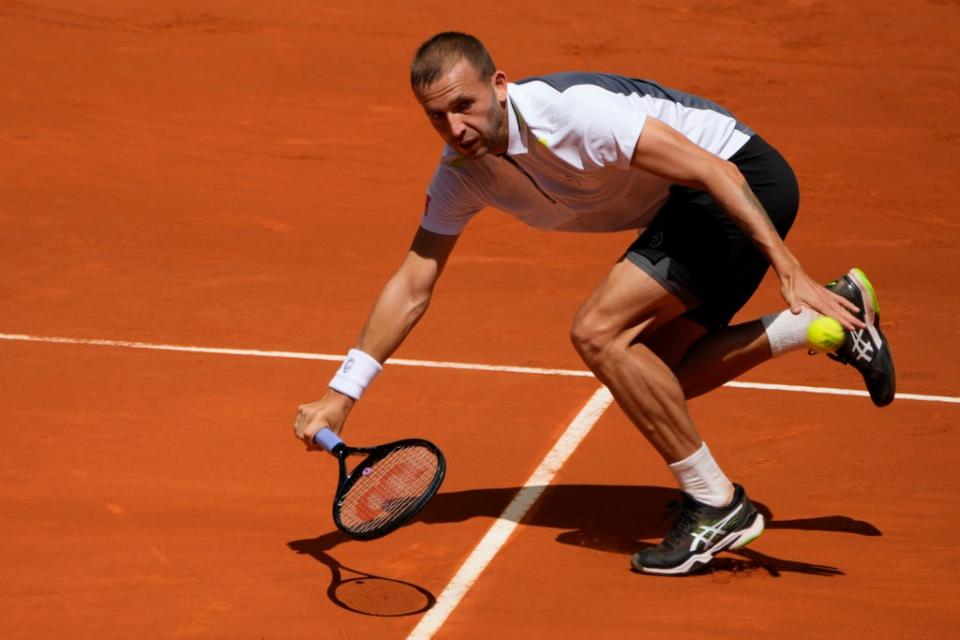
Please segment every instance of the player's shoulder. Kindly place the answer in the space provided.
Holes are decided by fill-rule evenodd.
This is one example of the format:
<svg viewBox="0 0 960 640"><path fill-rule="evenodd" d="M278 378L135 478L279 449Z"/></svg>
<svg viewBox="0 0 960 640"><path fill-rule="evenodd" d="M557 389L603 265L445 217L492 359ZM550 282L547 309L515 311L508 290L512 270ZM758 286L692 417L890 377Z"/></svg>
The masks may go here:
<svg viewBox="0 0 960 640"><path fill-rule="evenodd" d="M520 100L548 109L552 107L569 108L585 102L595 101L613 97L636 93L638 80L614 74L595 72L569 71L530 77L519 80L515 84Z"/></svg>
<svg viewBox="0 0 960 640"><path fill-rule="evenodd" d="M510 95L528 124L535 128L551 128L593 118L596 113L602 113L607 106L636 91L632 79L612 74L592 72L568 71L524 78L515 83Z"/></svg>

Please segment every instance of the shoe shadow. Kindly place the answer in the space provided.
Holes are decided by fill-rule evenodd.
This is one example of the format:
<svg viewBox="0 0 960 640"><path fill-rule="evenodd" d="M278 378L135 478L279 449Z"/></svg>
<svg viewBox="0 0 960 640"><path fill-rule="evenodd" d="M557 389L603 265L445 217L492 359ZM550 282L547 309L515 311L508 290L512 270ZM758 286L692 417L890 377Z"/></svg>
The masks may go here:
<svg viewBox="0 0 960 640"><path fill-rule="evenodd" d="M522 521L526 525L566 530L555 538L560 543L611 553L629 555L651 544L663 536L671 524L666 515L666 504L681 497L678 490L661 487L571 484L548 486ZM521 488L515 487L439 493L413 522L428 524L455 523L478 517L499 518ZM706 573L729 572L733 573L761 570L775 577L788 572L822 576L845 575L839 568L770 556L747 548L731 552L738 558L721 557L707 566ZM842 515L835 515L778 521L767 504L753 502L767 521L766 530L785 529L836 532L864 536L879 536L883 533L870 523ZM310 540L287 543L299 545L301 554L308 548L326 552L349 539L339 532L332 532Z"/></svg>

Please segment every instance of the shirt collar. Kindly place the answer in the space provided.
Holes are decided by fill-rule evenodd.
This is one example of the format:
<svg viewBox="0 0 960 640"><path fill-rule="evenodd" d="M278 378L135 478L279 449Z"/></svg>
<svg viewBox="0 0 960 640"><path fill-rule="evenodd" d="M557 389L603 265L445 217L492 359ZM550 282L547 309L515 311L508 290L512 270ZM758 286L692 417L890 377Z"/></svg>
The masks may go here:
<svg viewBox="0 0 960 640"><path fill-rule="evenodd" d="M508 92L507 99L508 123L508 141L507 154L512 155L519 155L527 153L528 149L526 141L528 129L519 111L514 103L511 99Z"/></svg>

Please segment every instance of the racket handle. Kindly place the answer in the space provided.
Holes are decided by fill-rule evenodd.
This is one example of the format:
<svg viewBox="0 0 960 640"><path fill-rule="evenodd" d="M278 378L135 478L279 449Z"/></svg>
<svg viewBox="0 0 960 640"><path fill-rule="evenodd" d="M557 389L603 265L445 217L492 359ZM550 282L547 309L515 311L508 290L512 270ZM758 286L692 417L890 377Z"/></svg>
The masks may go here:
<svg viewBox="0 0 960 640"><path fill-rule="evenodd" d="M335 447L343 443L343 440L338 437L331 429L324 427L314 435L314 442L328 452L332 452Z"/></svg>

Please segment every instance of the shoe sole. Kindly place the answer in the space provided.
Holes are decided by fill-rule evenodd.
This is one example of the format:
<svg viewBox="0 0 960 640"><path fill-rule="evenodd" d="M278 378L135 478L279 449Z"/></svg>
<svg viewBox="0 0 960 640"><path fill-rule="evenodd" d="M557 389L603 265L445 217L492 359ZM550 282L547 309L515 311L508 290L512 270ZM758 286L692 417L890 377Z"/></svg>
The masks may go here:
<svg viewBox="0 0 960 640"><path fill-rule="evenodd" d="M712 548L701 553L693 555L680 565L669 568L653 568L633 565L634 569L641 572L659 575L681 575L689 573L704 566L710 562L716 554L726 550L735 550L745 546L760 536L764 530L765 522L762 514L757 513L753 522L747 528L732 532Z"/></svg>
<svg viewBox="0 0 960 640"><path fill-rule="evenodd" d="M875 343L887 351L889 358L889 345L880 328L880 313L878 297L872 284L863 271L858 268L852 268L846 276L855 285L860 292L862 300L870 303L865 305L864 314L868 332ZM895 394L888 397L875 398L871 392L871 399L877 407L883 407L892 403L895 398ZM869 390L871 385L864 377Z"/></svg>
<svg viewBox="0 0 960 640"><path fill-rule="evenodd" d="M853 283L860 291L862 300L870 302L864 310L866 324L879 326L879 315L880 311L878 297L872 284L862 270L858 268L853 268L847 275Z"/></svg>

